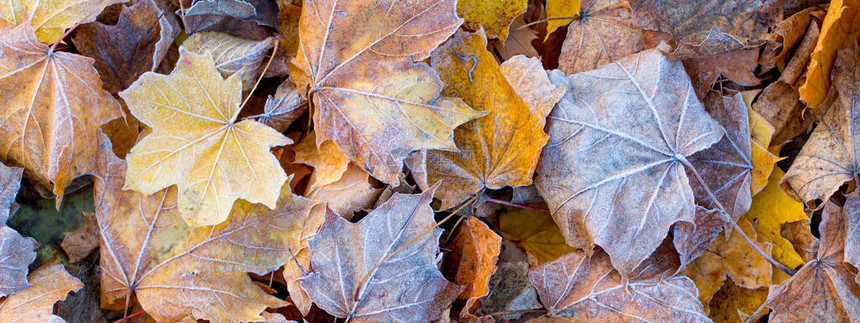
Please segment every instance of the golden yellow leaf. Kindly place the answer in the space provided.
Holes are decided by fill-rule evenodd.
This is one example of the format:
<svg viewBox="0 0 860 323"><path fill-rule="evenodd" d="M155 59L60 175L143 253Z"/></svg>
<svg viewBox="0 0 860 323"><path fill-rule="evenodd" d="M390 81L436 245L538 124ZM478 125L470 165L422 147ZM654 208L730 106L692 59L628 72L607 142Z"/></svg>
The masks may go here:
<svg viewBox="0 0 860 323"><path fill-rule="evenodd" d="M711 319L716 323L736 323L743 319L743 315L751 315L767 299L768 287L752 288L747 288L739 286L729 277L721 289L714 294L709 303L710 312L708 314Z"/></svg>
<svg viewBox="0 0 860 323"><path fill-rule="evenodd" d="M300 143L295 146L295 162L304 164L313 167L314 169L309 182L307 191L312 192L341 179L347 170L349 160L333 141L329 140L325 141L318 147L316 143L316 136L314 132L310 132Z"/></svg>
<svg viewBox="0 0 860 323"><path fill-rule="evenodd" d="M545 40L547 39L552 32L570 23L573 19L573 17L580 14L580 0L548 0L546 6L547 24Z"/></svg>
<svg viewBox="0 0 860 323"><path fill-rule="evenodd" d="M782 159L775 155L768 150L775 128L762 117L761 115L751 108L749 103L746 103L749 120L751 139L751 161L753 168L751 171L751 183L750 188L753 195L757 194L767 185L768 179L774 168L775 163Z"/></svg>
<svg viewBox="0 0 860 323"><path fill-rule="evenodd" d="M565 254L575 251L576 249L566 244L565 239L559 228L554 221L552 216L547 212L517 208L508 210L499 215L499 230L503 236L507 239L518 242L539 264L555 260Z"/></svg>
<svg viewBox="0 0 860 323"><path fill-rule="evenodd" d="M264 58L275 44L276 38L270 37L261 41L256 41L232 36L226 33L214 32L199 32L191 35L182 44L183 48L200 55L211 54L217 69L225 78L233 74L239 72L241 76L243 90L247 91L251 89L259 74L258 70Z"/></svg>
<svg viewBox="0 0 860 323"><path fill-rule="evenodd" d="M102 82L93 66L93 59L66 52L51 52L48 46L38 42L31 26L25 23L16 27L6 26L0 21L0 77L0 141L0 159L9 166L24 166L27 177L44 187L51 188L58 197L57 204L61 200L65 187L75 178L95 171L99 126L122 115L120 106L116 99L102 88Z"/></svg>
<svg viewBox="0 0 860 323"><path fill-rule="evenodd" d="M749 211L743 218L752 223L757 235L757 241L770 243L772 247L772 256L776 260L790 268L795 268L804 264L803 260L793 247L791 243L780 235L781 224L801 220L809 220L804 211L803 204L794 200L781 191L778 184L785 174L781 169L775 168L769 179L768 184L763 190L753 197L753 201Z"/></svg>
<svg viewBox="0 0 860 323"><path fill-rule="evenodd" d="M699 300L705 307L705 313L709 312L709 303L713 296L729 278L740 286L748 288L768 287L771 283L771 264L740 237L739 233L735 229L727 239L722 233L708 248L706 252L689 264L684 273L694 281L699 291ZM744 219L740 219L738 225L750 238L755 238L755 233L750 223ZM758 246L767 252L771 247L766 244L762 243Z"/></svg>
<svg viewBox="0 0 860 323"><path fill-rule="evenodd" d="M457 13L465 19L464 26L469 29L474 30L479 30L482 26L488 38L497 38L504 42L507 38L509 30L508 29L514 19L527 10L528 0L459 0L457 3Z"/></svg>
<svg viewBox="0 0 860 323"><path fill-rule="evenodd" d="M303 229L310 220L311 201L291 194L287 183L279 191L278 209L270 210L266 206L238 201L230 214L230 220L215 226L189 227L180 216L181 210L177 208L178 189L171 187L148 196L132 191L123 191L127 163L117 157L107 148L100 159L100 171L95 183L96 215L101 233L100 253L102 300L102 306L122 310L128 297L133 297L149 315L159 321L171 322L203 319L215 322L228 321L254 321L265 308L285 306L285 302L269 295L253 283L246 273L262 275L275 270L292 260L290 250L296 252L302 247Z"/></svg>
<svg viewBox="0 0 860 323"><path fill-rule="evenodd" d="M441 200L443 209L452 208L483 188L498 189L507 186L531 185L540 152L549 137L543 131L547 114L564 93L564 88L551 84L539 59L517 55L499 66L491 53L486 50L486 40L482 32L472 33L460 32L451 40L433 52L431 59L432 65L446 85L442 95L462 98L470 107L490 112L488 116L464 124L454 131L454 140L460 152L428 151L426 157L427 185L440 184L435 196Z"/></svg>
<svg viewBox="0 0 860 323"><path fill-rule="evenodd" d="M28 276L32 286L6 298L0 299L0 322L64 322L61 318L52 314L55 303L65 299L68 293L81 289L84 285L76 278L71 276L60 264L42 266Z"/></svg>
<svg viewBox="0 0 860 323"><path fill-rule="evenodd" d="M482 115L457 99L437 97L443 86L438 77L428 65L414 61L426 59L432 49L451 35L463 21L456 16L455 0L395 2L383 3L367 0L346 1L318 0L311 5L303 5L300 23L300 40L298 56L291 61L300 71L293 68L291 77L300 89L309 88L310 99L313 104L313 118L318 145L327 140L333 140L353 162L381 181L395 186L399 184L398 175L403 167L403 161L411 151L422 149L454 150L453 129L459 125Z"/></svg>
<svg viewBox="0 0 860 323"><path fill-rule="evenodd" d="M856 40L857 34L860 30L860 0L832 0L822 24L822 29L808 66L805 80L798 90L800 95L800 99L806 102L808 106L816 107L824 101L831 83L830 76L838 51L851 46Z"/></svg>
<svg viewBox="0 0 860 323"><path fill-rule="evenodd" d="M250 120L237 121L241 99L241 82L238 74L222 80L210 55L199 55L180 49L181 55L173 72L169 76L148 72L128 89L118 94L128 103L130 111L143 123L152 128L152 132L137 143L128 154L128 180L123 187L149 195L176 183L178 190L179 213L188 224L195 226L218 224L226 220L235 200L241 198L253 203L262 203L271 209L275 208L279 190L287 178L277 159L268 151L271 147L291 144L291 140L280 133L258 122Z"/></svg>
<svg viewBox="0 0 860 323"><path fill-rule="evenodd" d="M78 24L82 24L94 21L104 8L116 3L126 2L128 0L9 0L0 5L0 19L16 24L29 23L35 31L37 39L42 43L51 44L59 41L65 30Z"/></svg>

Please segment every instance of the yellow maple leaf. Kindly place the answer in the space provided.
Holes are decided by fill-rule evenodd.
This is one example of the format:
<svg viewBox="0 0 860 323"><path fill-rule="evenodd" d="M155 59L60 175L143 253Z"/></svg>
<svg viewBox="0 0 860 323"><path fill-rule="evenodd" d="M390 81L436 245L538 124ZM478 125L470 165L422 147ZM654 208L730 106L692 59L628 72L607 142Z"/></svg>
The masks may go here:
<svg viewBox="0 0 860 323"><path fill-rule="evenodd" d="M271 147L291 144L291 140L273 129L253 120L237 121L240 105L242 84L238 73L223 80L211 57L181 50L181 55L173 72L169 76L148 72L128 89L118 94L127 102L132 114L143 123L152 128L152 132L135 145L128 155L128 180L122 189L131 189L149 195L176 183L178 190L178 205L181 217L192 226L211 225L224 222L237 198L275 208L279 190L287 178L277 159L269 152Z"/></svg>
<svg viewBox="0 0 860 323"><path fill-rule="evenodd" d="M791 198L781 191L778 184L785 174L781 169L775 167L767 185L762 191L753 197L753 201L749 211L742 217L752 223L757 235L757 241L770 243L772 247L772 255L774 259L790 268L795 268L804 264L803 258L793 249L792 243L781 236L781 224L801 220L809 220L804 211L803 204Z"/></svg>

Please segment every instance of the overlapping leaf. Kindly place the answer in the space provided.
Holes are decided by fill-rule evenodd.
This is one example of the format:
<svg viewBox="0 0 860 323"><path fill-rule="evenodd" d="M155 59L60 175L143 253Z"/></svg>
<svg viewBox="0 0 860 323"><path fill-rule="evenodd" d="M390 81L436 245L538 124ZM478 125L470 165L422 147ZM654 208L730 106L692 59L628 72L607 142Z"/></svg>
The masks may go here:
<svg viewBox="0 0 860 323"><path fill-rule="evenodd" d="M426 155L427 179L417 181L429 185L439 184L436 195L442 202L442 209L453 208L483 188L499 189L508 186L530 185L540 152L548 137L543 130L546 116L564 92L562 87L551 84L538 59L521 56L513 57L500 66L486 49L486 40L482 33L456 33L455 37L433 52L431 59L433 67L447 86L443 91L444 95L462 98L470 107L489 112L487 116L464 124L455 130L453 137L459 152L428 151Z"/></svg>
<svg viewBox="0 0 860 323"><path fill-rule="evenodd" d="M696 97L680 62L672 62L654 49L623 59L594 71L566 76L556 71L550 73L551 81L567 86L567 92L550 115L548 123L550 139L541 156L536 185L549 206L570 246L591 249L593 243L603 247L612 259L613 266L625 277L659 245L671 225L678 221L693 222L695 205L691 188L683 166L689 156L714 144L723 136L724 129L710 117Z"/></svg>
<svg viewBox="0 0 860 323"><path fill-rule="evenodd" d="M13 168L0 164L0 269L0 298L16 293L30 286L27 280L28 266L36 258L35 245L35 240L23 237L13 229L5 225L13 208L13 204L20 185L23 170L19 168Z"/></svg>
<svg viewBox="0 0 860 323"><path fill-rule="evenodd" d="M287 185L281 190L277 208L273 211L262 205L240 201L234 207L229 220L216 226L190 227L182 220L177 202L179 191L174 186L147 196L137 192L122 190L126 177L126 164L106 147L100 162L101 171L96 181L97 215L101 236L102 300L104 304L116 309L123 309L129 297L134 297L148 314L159 321L176 321L192 319L205 319L213 321L248 321L260 319L259 315L265 308L283 306L284 302L267 294L253 283L246 273L265 274L287 263L291 258L289 250L298 252L302 238L302 229L309 219L309 213L312 202L300 197L292 196Z"/></svg>
<svg viewBox="0 0 860 323"><path fill-rule="evenodd" d="M83 287L81 281L71 275L59 264L42 266L28 276L32 286L16 294L0 299L0 322L41 322L60 323L65 321L61 318L52 314L55 303L65 299L68 293L79 290Z"/></svg>
<svg viewBox="0 0 860 323"><path fill-rule="evenodd" d="M241 82L238 73L222 80L210 55L199 55L180 49L182 53L174 71L169 75L146 73L127 90L119 93L137 119L152 128L152 132L134 146L128 156L128 176L124 188L150 195L174 184L179 188L177 193L179 213L191 226L219 224L224 221L238 198L275 208L279 190L286 180L286 175L275 157L269 151L270 147L292 143L290 139L270 128L253 120L236 120L241 108Z"/></svg>
<svg viewBox="0 0 860 323"><path fill-rule="evenodd" d="M214 32L200 32L192 35L182 43L182 47L192 52L202 55L210 54L213 59L216 67L223 77L227 77L238 72L242 81L242 89L246 91L251 89L259 74L258 69L262 62L264 57L275 44L276 38L271 37L261 41L255 41L232 36L224 33Z"/></svg>
<svg viewBox="0 0 860 323"><path fill-rule="evenodd" d="M831 2L821 28L821 33L812 55L803 83L798 90L801 99L813 107L819 106L825 99L831 84L831 72L835 65L840 65L837 61L837 52L845 48L851 48L856 42L856 37L860 30L860 0L835 0Z"/></svg>
<svg viewBox="0 0 860 323"><path fill-rule="evenodd" d="M124 2L125 0L11 0L0 5L0 18L14 24L29 24L35 32L37 40L46 44L51 44L59 41L66 29L76 25L94 21L104 8L113 4Z"/></svg>
<svg viewBox="0 0 860 323"><path fill-rule="evenodd" d="M431 50L453 33L463 21L455 15L455 0L440 0L429 2L397 2L313 0L304 3L300 23L300 40L298 56L291 61L301 72L290 75L300 88L309 88L314 108L313 119L319 144L327 140L333 140L351 160L377 178L389 184L397 185L403 161L411 151L419 149L456 149L452 139L454 127L481 115L457 99L438 97L443 84L428 65L412 61L427 58Z"/></svg>
<svg viewBox="0 0 860 323"><path fill-rule="evenodd" d="M464 26L475 31L481 28L485 31L488 38L497 38L504 42L506 41L511 23L518 16L527 10L528 0L459 0L457 3L457 13L465 19Z"/></svg>
<svg viewBox="0 0 860 323"><path fill-rule="evenodd" d="M119 103L106 91L102 89L102 83L94 68L92 59L67 52L55 52L45 45L38 42L31 26L26 23L13 27L0 22L0 32L4 35L0 40L0 159L8 165L25 167L28 177L44 187L51 188L58 197L58 204L67 185L75 178L95 171L98 132L101 125L122 115Z"/></svg>
<svg viewBox="0 0 860 323"><path fill-rule="evenodd" d="M439 253L438 240L442 230L434 227L433 212L429 205L432 195L432 190L418 195L396 194L360 221L354 224L330 212L316 236L309 241L313 272L300 279L302 287L320 308L333 315L361 322L388 321L402 321L419 322L436 320L460 292L461 288L447 281L437 267Z"/></svg>

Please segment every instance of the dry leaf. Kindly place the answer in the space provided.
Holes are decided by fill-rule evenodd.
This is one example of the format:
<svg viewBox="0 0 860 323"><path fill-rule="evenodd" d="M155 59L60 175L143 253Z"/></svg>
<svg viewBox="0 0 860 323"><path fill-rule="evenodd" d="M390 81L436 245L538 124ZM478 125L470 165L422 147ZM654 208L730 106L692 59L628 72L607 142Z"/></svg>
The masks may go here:
<svg viewBox="0 0 860 323"><path fill-rule="evenodd" d="M804 263L802 259L793 248L790 242L781 236L781 225L785 223L809 219L804 212L803 204L793 200L779 189L778 184L783 179L784 173L781 169L775 168L767 186L759 193L753 197L753 201L749 211L743 218L752 223L758 236L757 241L770 243L772 247L772 255L774 259L790 268L796 268Z"/></svg>
<svg viewBox="0 0 860 323"><path fill-rule="evenodd" d="M323 142L318 148L315 133L311 131L300 143L295 146L295 162L304 164L313 167L314 169L309 182L307 191L312 193L328 185L339 181L347 170L349 160L333 141L330 140Z"/></svg>
<svg viewBox="0 0 860 323"><path fill-rule="evenodd" d="M145 72L152 71L159 65L166 55L168 48L180 31L171 13L164 12L156 6L155 2L151 0L138 0L131 6L123 6L115 25L108 25L98 22L83 25L77 28L73 40L76 47L81 53L95 59L95 66L107 90L114 94L127 88Z"/></svg>
<svg viewBox="0 0 860 323"><path fill-rule="evenodd" d="M827 201L834 192L847 181L856 180L858 165L855 146L860 139L857 134L859 121L855 116L860 108L855 102L860 96L860 90L855 86L860 80L859 66L860 62L860 47L855 43L852 48L840 51L833 74L834 81L833 89L838 92L838 100L832 108L828 109L789 169L780 185L787 194L813 208L819 207L815 200Z"/></svg>
<svg viewBox="0 0 860 323"><path fill-rule="evenodd" d="M613 268L607 255L598 249L589 257L580 251L569 253L558 259L530 269L529 276L550 316L571 317L585 321L601 321L622 322L635 320L665 322L672 321L695 322L710 322L696 296L697 292L695 285L689 278L681 276L661 280L646 276L633 278L628 282Z"/></svg>
<svg viewBox="0 0 860 323"><path fill-rule="evenodd" d="M699 1L673 0L631 0L630 4L636 24L646 29L669 32L679 41L674 55L680 58L689 58L712 55L736 50L741 48L756 46L762 43L770 27L782 19L781 0L750 0L728 1L717 0Z"/></svg>
<svg viewBox="0 0 860 323"><path fill-rule="evenodd" d="M454 275L454 283L465 286L458 298L466 299L465 309L477 308L480 303L478 299L485 296L489 293L489 281L496 270L496 266L501 248L502 238L494 232L483 222L479 219L474 217L468 217L458 227L448 244L448 248L452 250L445 259Z"/></svg>
<svg viewBox="0 0 860 323"><path fill-rule="evenodd" d="M255 41L232 36L224 33L214 32L200 32L192 35L182 43L182 48L200 55L210 54L214 61L216 68L224 78L239 72L242 83L242 90L247 91L252 88L259 75L259 68L265 56L275 44L277 38L271 37L261 41Z"/></svg>
<svg viewBox="0 0 860 323"><path fill-rule="evenodd" d="M247 321L260 319L259 313L268 307L286 306L285 302L269 295L252 283L246 272L262 275L275 270L292 259L287 249L299 250L302 230L308 220L312 202L290 194L288 185L281 189L277 209L269 210L266 206L243 201L237 202L228 221L215 226L188 227L181 217L177 204L178 190L172 187L148 196L132 191L123 191L126 163L114 156L109 147L105 147L100 163L101 172L96 181L97 218L101 232L102 304L115 309L122 309L128 298L133 296L150 316L160 321L177 321L193 319L205 319L215 321Z"/></svg>
<svg viewBox="0 0 860 323"><path fill-rule="evenodd" d="M380 4L369 0L344 2L320 0L303 7L300 29L300 52L292 62L302 72L290 74L299 88L309 88L314 108L313 117L318 145L327 140L333 140L351 160L381 181L396 186L403 161L411 151L421 149L435 149L454 150L453 128L483 114L469 108L460 100L436 96L442 89L442 83L428 65L412 61L427 58L432 50L454 32L462 21L455 14L455 0L442 0L432 3L417 2Z"/></svg>
<svg viewBox="0 0 860 323"><path fill-rule="evenodd" d="M508 36L508 29L514 19L525 12L528 4L528 0L459 0L457 3L457 13L464 18L464 27L473 30L478 30L482 27L488 38L497 38L504 43Z"/></svg>
<svg viewBox="0 0 860 323"><path fill-rule="evenodd" d="M780 22L773 28L773 32L769 35L767 45L762 53L761 62L766 67L783 66L791 51L796 45L808 37L808 26L815 25L815 36L817 39L817 24L813 17L820 21L824 16L825 12L816 7L809 7Z"/></svg>
<svg viewBox="0 0 860 323"><path fill-rule="evenodd" d="M138 142L128 155L128 180L123 188L151 195L173 184L177 185L179 215L192 226L211 225L225 221L235 201L240 197L252 203L262 203L271 209L275 209L279 188L285 183L287 177L277 160L269 151L271 147L290 144L291 140L267 126L251 120L236 121L240 111L241 85L238 73L223 80L209 55L201 56L181 49L182 54L174 71L169 75L146 73L128 89L118 94L128 103L131 111L140 121L153 129L151 133Z"/></svg>
<svg viewBox="0 0 860 323"><path fill-rule="evenodd" d="M695 282L699 292L699 299L705 307L705 313L709 312L708 305L715 293L730 279L738 285L744 288L768 287L771 283L772 265L741 238L739 233L734 230L728 238L720 234L701 256L690 263L684 273ZM750 223L742 218L738 223L739 227L745 231L748 236L755 239L755 233ZM760 249L770 252L770 246L766 244L759 244Z"/></svg>
<svg viewBox="0 0 860 323"><path fill-rule="evenodd" d="M763 287L752 289L739 286L729 277L721 289L714 294L710 301L709 305L710 311L708 315L715 323L736 323L740 321L744 321L745 317L755 312L767 298L768 288Z"/></svg>
<svg viewBox="0 0 860 323"><path fill-rule="evenodd" d="M808 67L805 80L799 89L799 98L812 107L816 107L824 101L831 84L831 72L835 65L840 65L837 61L837 52L845 48L851 48L856 42L857 35L860 30L860 0L832 0L822 24L821 33L812 55L811 61ZM835 79L833 83L840 83ZM855 54L847 54L852 56Z"/></svg>
<svg viewBox="0 0 860 323"><path fill-rule="evenodd" d="M0 268L4 268L0 272L0 298L14 294L30 286L27 280L28 265L36 258L36 241L28 237L23 237L13 229L5 225L12 210L14 201L19 189L23 170L19 168L8 167L0 163Z"/></svg>
<svg viewBox="0 0 860 323"><path fill-rule="evenodd" d="M855 275L842 260L846 245L847 235L849 229L845 214L847 210L842 209L830 202L826 204L819 227L821 238L817 258L807 263L793 276L777 287L771 289L765 305L773 310L769 318L771 322L850 322L860 316L860 285L855 280Z"/></svg>
<svg viewBox="0 0 860 323"><path fill-rule="evenodd" d="M59 204L66 186L76 177L96 171L96 156L99 127L110 120L122 116L120 105L108 92L102 89L102 83L93 67L93 59L66 52L52 52L49 47L38 42L31 26L25 23L13 28L0 24L0 31L4 36L0 41L0 103L0 112L3 116L0 126L0 158L6 164L25 167L27 177L46 188L52 188Z"/></svg>
<svg viewBox="0 0 860 323"><path fill-rule="evenodd" d="M499 230L506 239L517 242L532 257L540 264L557 259L563 255L574 251L575 249L566 244L564 237L550 214L546 212L530 210L518 208L513 208L504 211L499 216Z"/></svg>
<svg viewBox="0 0 860 323"><path fill-rule="evenodd" d="M77 262L82 260L91 254L99 245L99 229L93 213L83 211L86 221L85 225L77 231L64 233L64 237L61 246L69 257L69 262Z"/></svg>
<svg viewBox="0 0 860 323"><path fill-rule="evenodd" d="M306 195L340 215L350 218L354 212L371 208L377 200L382 190L383 189L373 187L370 182L370 176L359 168L350 164L339 180L331 184L320 187L313 191L309 191Z"/></svg>
<svg viewBox="0 0 860 323"><path fill-rule="evenodd" d="M545 41L549 36L549 35L558 29L570 23L574 17L580 15L580 0L548 0L546 3L546 8L547 24ZM586 2L593 2L586 0Z"/></svg>
<svg viewBox="0 0 860 323"><path fill-rule="evenodd" d="M326 219L316 236L309 241L313 272L300 279L302 287L320 308L335 316L359 322L390 321L424 322L438 319L440 315L460 292L461 288L447 281L437 269L439 254L438 240L442 230L434 227L433 212L429 205L433 192L431 190L419 195L397 194L357 223L352 223L330 212L326 213Z"/></svg>
<svg viewBox="0 0 860 323"><path fill-rule="evenodd" d="M546 116L564 92L562 87L551 84L539 60L522 56L514 57L500 66L486 49L486 40L481 32L475 33L461 32L434 52L431 57L433 67L447 86L442 95L462 98L470 107L490 112L487 116L464 124L454 131L454 140L460 152L428 151L426 155L427 174L426 183L422 188L439 183L436 195L442 202L442 209L453 208L483 188L498 189L508 186L522 186L531 184L538 157L547 137L543 130ZM417 179L418 184L426 181Z"/></svg>
<svg viewBox="0 0 860 323"><path fill-rule="evenodd" d="M198 0L187 9L185 13L188 17L202 16L207 19L210 16L220 16L241 19L246 19L257 24L277 28L278 26L277 6L273 1L265 0Z"/></svg>
<svg viewBox="0 0 860 323"><path fill-rule="evenodd" d="M38 322L59 323L66 322L61 318L53 314L54 304L65 299L68 293L80 290L83 286L80 280L68 274L61 264L42 266L28 276L32 286L16 294L0 299L0 322Z"/></svg>
<svg viewBox="0 0 860 323"><path fill-rule="evenodd" d="M282 133L307 110L307 101L302 97L294 84L288 80L284 80L284 82L278 87L274 96L269 96L265 104L263 113L259 117L258 121L271 127Z"/></svg>
<svg viewBox="0 0 860 323"><path fill-rule="evenodd" d="M747 111L749 118L749 122L751 141L751 162L752 166L750 187L752 195L754 195L761 191L766 185L775 165L781 158L771 153L768 149L771 145L771 140L776 129L759 114L747 104Z"/></svg>
<svg viewBox="0 0 860 323"><path fill-rule="evenodd" d="M525 23L523 19L523 14L514 20L511 24L509 38L502 44L495 44L495 48L503 60L506 61L517 55L522 55L530 57L540 57L540 55L537 51L532 42L537 39L537 31L531 28L524 27Z"/></svg>
<svg viewBox="0 0 860 323"><path fill-rule="evenodd" d="M808 262L816 258L819 245L818 239L812 234L809 221L807 220L799 220L792 222L784 223L780 225L780 235L791 243L795 250L800 256L803 262ZM852 254L854 253L846 252L846 254Z"/></svg>
<svg viewBox="0 0 860 323"><path fill-rule="evenodd" d="M550 115L548 123L550 139L542 154L536 182L537 189L545 199L569 244L574 247L590 250L593 243L600 246L611 256L613 265L625 277L660 244L672 224L680 221L693 222L695 208L692 190L683 166L687 157L716 143L724 134L722 127L707 114L695 95L681 63L670 61L655 49L625 58L594 71L566 76L556 71L549 73L553 83L566 85L567 92Z"/></svg>
<svg viewBox="0 0 860 323"><path fill-rule="evenodd" d="M117 3L125 2L125 0L10 0L0 5L0 19L19 25L30 25L35 32L35 38L45 44L51 44L59 41L66 29L79 24L83 24L94 21L104 8ZM35 47L35 44L29 44L29 47Z"/></svg>
<svg viewBox="0 0 860 323"><path fill-rule="evenodd" d="M754 73L758 65L759 55L759 48L748 49L685 60L684 63L699 98L704 98L712 88L718 79L722 76L738 84L748 86L755 86L760 84L761 80ZM720 92L718 87L717 92Z"/></svg>

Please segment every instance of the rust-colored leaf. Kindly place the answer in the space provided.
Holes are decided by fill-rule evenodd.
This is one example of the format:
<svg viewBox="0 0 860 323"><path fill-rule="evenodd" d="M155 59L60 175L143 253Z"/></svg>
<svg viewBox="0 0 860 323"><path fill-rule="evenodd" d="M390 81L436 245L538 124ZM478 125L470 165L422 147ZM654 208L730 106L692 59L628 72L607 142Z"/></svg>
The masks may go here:
<svg viewBox="0 0 860 323"><path fill-rule="evenodd" d="M80 290L83 286L80 280L68 274L61 264L42 266L29 275L28 279L32 282L32 286L16 294L0 299L0 322L47 322L54 323L65 322L62 318L52 314L55 302L64 300L69 292Z"/></svg>
<svg viewBox="0 0 860 323"><path fill-rule="evenodd" d="M548 122L550 140L544 149L538 171L536 186L547 202L570 246L591 250L593 244L599 245L610 255L614 267L625 277L659 245L671 225L679 221L694 222L694 197L683 163L688 163L687 158L719 141L725 130L709 116L697 98L680 62L671 62L657 50L649 50L618 61L594 71L566 76L556 71L550 73L551 81L567 86L567 92L550 115Z"/></svg>
<svg viewBox="0 0 860 323"><path fill-rule="evenodd" d="M357 223L352 223L330 212L326 213L326 219L316 236L309 241L313 272L300 279L302 287L320 308L333 315L361 322L396 320L418 322L436 320L460 292L461 288L445 280L437 267L439 253L438 240L442 230L434 227L433 212L429 205L432 195L431 190L419 195L396 194Z"/></svg>
<svg viewBox="0 0 860 323"><path fill-rule="evenodd" d="M453 251L446 257L446 263L453 264L451 268L454 273L454 282L465 287L458 297L466 300L465 309L470 309L479 304L478 299L485 296L489 293L489 282L491 277L495 272L502 242L502 238L494 232L484 223L479 218L469 217L462 222L447 245Z"/></svg>
<svg viewBox="0 0 860 323"><path fill-rule="evenodd" d="M457 99L438 97L443 84L428 65L412 61L426 59L432 50L454 32L462 21L455 14L455 0L441 0L433 2L390 2L384 4L366 0L353 1L315 0L304 3L300 25L299 55L291 61L301 72L290 75L300 88L309 88L314 109L313 116L318 145L327 140L333 140L351 160L375 177L388 184L397 185L404 160L411 151L421 149L456 150L453 140L453 128L482 115Z"/></svg>

